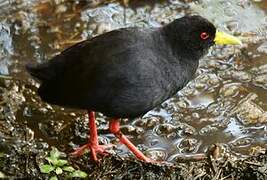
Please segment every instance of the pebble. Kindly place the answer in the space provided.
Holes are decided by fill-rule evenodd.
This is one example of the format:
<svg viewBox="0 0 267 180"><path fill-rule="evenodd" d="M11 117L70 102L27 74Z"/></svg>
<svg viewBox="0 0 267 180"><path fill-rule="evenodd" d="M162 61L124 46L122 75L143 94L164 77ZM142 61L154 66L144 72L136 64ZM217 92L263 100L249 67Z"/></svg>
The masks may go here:
<svg viewBox="0 0 267 180"><path fill-rule="evenodd" d="M232 77L235 79L239 80L243 82L247 82L251 81L252 77L252 75L247 72L243 71L233 71L232 73Z"/></svg>
<svg viewBox="0 0 267 180"><path fill-rule="evenodd" d="M223 86L220 90L220 94L225 97L233 97L237 95L238 95L240 88L240 84L227 84Z"/></svg>

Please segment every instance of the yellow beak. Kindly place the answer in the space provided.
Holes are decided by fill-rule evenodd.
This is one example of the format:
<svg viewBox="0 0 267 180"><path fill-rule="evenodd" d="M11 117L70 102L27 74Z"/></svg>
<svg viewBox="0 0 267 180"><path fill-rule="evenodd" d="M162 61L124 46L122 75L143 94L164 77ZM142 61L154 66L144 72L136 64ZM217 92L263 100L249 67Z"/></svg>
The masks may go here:
<svg viewBox="0 0 267 180"><path fill-rule="evenodd" d="M215 39L214 40L216 45L242 45L241 39L240 41L238 38L237 38L231 35L227 34L223 32L218 32L217 30L215 37Z"/></svg>

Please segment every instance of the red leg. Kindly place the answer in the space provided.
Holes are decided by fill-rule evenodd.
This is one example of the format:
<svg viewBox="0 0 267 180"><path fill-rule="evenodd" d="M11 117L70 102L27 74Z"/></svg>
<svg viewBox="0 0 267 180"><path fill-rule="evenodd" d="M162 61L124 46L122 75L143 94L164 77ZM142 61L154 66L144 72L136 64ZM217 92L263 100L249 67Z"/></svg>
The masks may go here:
<svg viewBox="0 0 267 180"><path fill-rule="evenodd" d="M109 124L109 128L112 134L113 133L119 139L121 143L127 146L127 147L137 158L146 162L152 162L152 160L147 157L139 150L137 148L125 135L124 136L120 130L120 126L119 121L118 119L112 119Z"/></svg>
<svg viewBox="0 0 267 180"><path fill-rule="evenodd" d="M106 150L104 149L108 146L103 145L99 145L98 140L97 129L95 121L95 113L92 111L88 111L89 119L89 135L90 133L89 141L88 143L78 148L72 153L71 154L75 156L78 156L83 155L84 151L87 149L89 149L91 152L91 156L94 161L97 161L97 154L106 155L108 154Z"/></svg>

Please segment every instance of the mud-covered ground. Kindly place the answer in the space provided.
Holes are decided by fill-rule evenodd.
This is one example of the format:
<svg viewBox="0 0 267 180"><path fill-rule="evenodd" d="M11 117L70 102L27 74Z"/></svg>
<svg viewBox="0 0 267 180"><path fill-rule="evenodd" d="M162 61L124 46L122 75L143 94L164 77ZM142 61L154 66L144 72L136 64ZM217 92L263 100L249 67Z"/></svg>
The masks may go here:
<svg viewBox="0 0 267 180"><path fill-rule="evenodd" d="M266 153L267 131L267 22L267 3L263 0L217 0L187 1L183 0L157 1L139 1L135 0L125 1L113 1L99 0L89 1L46 0L42 1L34 0L18 0L10 1L0 0L0 177L11 178L25 178L48 179L55 176L61 179L73 177L85 177L91 179L236 179L267 179L267 157ZM176 18L181 17L188 14L199 14L209 19L221 30L235 35L243 41L243 46L213 47L208 55L200 61L200 66L194 79L181 91L174 97L142 117L135 119L122 119L122 131L148 156L162 163L152 164L146 164L135 160L125 147L119 144L117 140L107 130L106 117L98 113L97 117L101 144L115 143L116 147L109 149L112 155L104 159L98 164L93 164L89 159L89 155L79 158L73 158L68 155L74 148L86 143L88 122L86 112L81 110L73 110L47 104L41 101L37 95L36 90L39 84L28 75L24 68L25 64L31 62L39 63L47 61L64 49L80 41L117 28L130 26L151 27L161 26ZM60 151L65 153L60 158L62 165L54 164L47 160L51 155L51 147L55 147ZM40 167L49 163L56 169L44 173ZM74 174L80 170L87 173ZM76 170L63 169L69 166Z"/></svg>

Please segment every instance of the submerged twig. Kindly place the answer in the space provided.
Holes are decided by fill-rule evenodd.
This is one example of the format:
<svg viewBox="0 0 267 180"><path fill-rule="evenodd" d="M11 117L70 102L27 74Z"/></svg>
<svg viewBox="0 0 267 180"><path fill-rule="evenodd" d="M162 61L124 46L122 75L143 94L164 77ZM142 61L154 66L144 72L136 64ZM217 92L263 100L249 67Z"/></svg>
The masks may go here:
<svg viewBox="0 0 267 180"><path fill-rule="evenodd" d="M4 75L0 75L1 80L2 79L6 79L10 80L14 78L12 76Z"/></svg>

